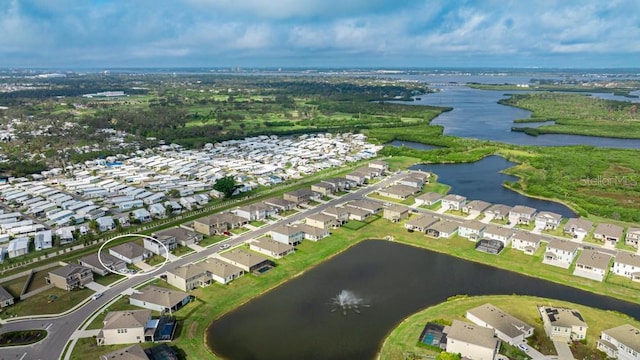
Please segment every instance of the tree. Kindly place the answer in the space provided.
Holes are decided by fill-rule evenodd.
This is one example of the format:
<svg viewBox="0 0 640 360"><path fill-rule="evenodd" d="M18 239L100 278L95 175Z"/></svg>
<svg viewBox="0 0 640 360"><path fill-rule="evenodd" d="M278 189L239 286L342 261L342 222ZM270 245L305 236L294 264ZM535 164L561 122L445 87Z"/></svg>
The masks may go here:
<svg viewBox="0 0 640 360"><path fill-rule="evenodd" d="M225 197L231 197L234 191L236 183L234 177L230 176L226 176L217 180L213 187L216 190L221 192L225 194Z"/></svg>

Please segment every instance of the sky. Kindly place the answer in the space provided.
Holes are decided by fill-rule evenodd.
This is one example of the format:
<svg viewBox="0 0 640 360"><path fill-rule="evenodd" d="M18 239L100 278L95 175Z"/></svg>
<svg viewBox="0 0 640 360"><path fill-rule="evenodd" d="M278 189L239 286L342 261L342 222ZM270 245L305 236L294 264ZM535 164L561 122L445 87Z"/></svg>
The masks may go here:
<svg viewBox="0 0 640 360"><path fill-rule="evenodd" d="M447 67L640 68L640 0L483 0L170 0L0 0L0 67L26 68L35 67L83 68L108 67L356 67L360 68Z"/></svg>

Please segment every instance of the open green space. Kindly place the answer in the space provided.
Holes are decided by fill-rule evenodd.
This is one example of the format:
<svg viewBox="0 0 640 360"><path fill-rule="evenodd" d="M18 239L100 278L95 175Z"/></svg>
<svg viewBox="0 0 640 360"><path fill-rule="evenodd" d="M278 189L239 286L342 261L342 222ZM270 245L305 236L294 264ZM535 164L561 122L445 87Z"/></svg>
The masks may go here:
<svg viewBox="0 0 640 360"><path fill-rule="evenodd" d="M6 319L10 317L47 314L55 314L64 312L74 307L92 295L94 291L87 288L70 291L54 288L50 289L24 300L18 301L13 305L5 309L0 315L1 318Z"/></svg>
<svg viewBox="0 0 640 360"><path fill-rule="evenodd" d="M124 278L124 275L117 274L113 273L109 273L108 275L103 276L95 274L94 275L94 282L104 286L108 286L121 279Z"/></svg>
<svg viewBox="0 0 640 360"><path fill-rule="evenodd" d="M179 245L171 252L174 255L180 257L191 253L195 251L194 250L187 246L183 246Z"/></svg>
<svg viewBox="0 0 640 360"><path fill-rule="evenodd" d="M419 344L419 337L427 322L435 320L456 320L469 321L464 318L465 311L486 303L490 303L521 320L535 327L535 335L529 339L529 344L545 354L555 354L552 344L546 338L539 314L536 306L542 304L560 307L567 307L579 310L589 326L586 341L587 346L593 349L602 330L625 324L630 324L636 327L640 327L640 322L628 316L619 313L592 308L585 306L553 299L540 298L528 296L506 295L494 295L474 297L458 296L440 304L427 308L412 315L403 320L396 328L389 333L382 346L378 358L387 360L405 359L404 354L409 353L426 356L436 355L435 351Z"/></svg>

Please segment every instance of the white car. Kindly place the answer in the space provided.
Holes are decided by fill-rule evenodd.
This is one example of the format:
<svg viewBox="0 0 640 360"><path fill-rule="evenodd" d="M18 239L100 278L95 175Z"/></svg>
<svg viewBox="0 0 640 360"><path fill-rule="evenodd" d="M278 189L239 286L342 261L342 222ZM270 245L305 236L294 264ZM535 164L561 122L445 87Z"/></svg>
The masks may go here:
<svg viewBox="0 0 640 360"><path fill-rule="evenodd" d="M104 294L102 293L96 293L92 296L92 300L96 300L102 296Z"/></svg>
<svg viewBox="0 0 640 360"><path fill-rule="evenodd" d="M226 249L230 247L230 245L228 244L224 244L220 246L220 249Z"/></svg>
<svg viewBox="0 0 640 360"><path fill-rule="evenodd" d="M516 346L521 350L526 353L527 352L530 350L528 346L525 344L521 343Z"/></svg>

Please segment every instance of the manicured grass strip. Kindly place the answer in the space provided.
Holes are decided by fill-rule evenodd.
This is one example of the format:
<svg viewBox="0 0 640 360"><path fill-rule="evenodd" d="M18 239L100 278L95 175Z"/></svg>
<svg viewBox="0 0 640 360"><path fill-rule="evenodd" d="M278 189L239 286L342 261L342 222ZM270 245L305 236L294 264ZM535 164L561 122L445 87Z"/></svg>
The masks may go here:
<svg viewBox="0 0 640 360"><path fill-rule="evenodd" d="M0 347L19 346L33 344L40 341L45 338L48 334L46 330L26 330L24 331L15 331L7 332L0 334Z"/></svg>

